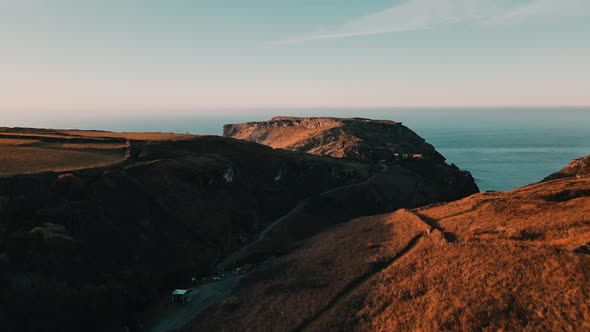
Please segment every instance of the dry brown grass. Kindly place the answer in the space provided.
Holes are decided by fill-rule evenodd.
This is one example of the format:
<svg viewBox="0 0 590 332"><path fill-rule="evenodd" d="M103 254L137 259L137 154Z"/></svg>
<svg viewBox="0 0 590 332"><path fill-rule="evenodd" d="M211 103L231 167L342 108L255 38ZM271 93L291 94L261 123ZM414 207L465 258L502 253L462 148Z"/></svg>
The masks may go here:
<svg viewBox="0 0 590 332"><path fill-rule="evenodd" d="M55 145L55 148L67 149L76 150L110 150L125 149L127 146L127 144L115 144L109 143L101 144L99 143L95 144L91 143L83 144L85 143L76 144L66 143L64 144L59 144Z"/></svg>
<svg viewBox="0 0 590 332"><path fill-rule="evenodd" d="M322 117L318 118L276 117L268 121L224 125L224 136L251 141L270 146L274 148L279 148L338 158L376 162L397 160L395 153L421 154L426 159L440 162L444 161L444 157L422 138L406 127L393 121L352 118L338 118Z"/></svg>
<svg viewBox="0 0 590 332"><path fill-rule="evenodd" d="M0 131L0 138L8 138L16 136L23 136L57 138L67 139L76 138L94 138L98 139L113 138L147 141L180 140L198 137L199 135L154 132L115 132L103 131L81 130L42 129L26 128L12 129L14 128L3 128Z"/></svg>
<svg viewBox="0 0 590 332"><path fill-rule="evenodd" d="M450 330L558 330L581 331L590 329L590 257L584 248L590 241L590 179L558 180L529 186L506 193L478 194L459 201L374 217L362 218L310 239L300 249L257 272L260 277L242 285L233 295L240 299L242 304L236 308L215 307L197 318L187 330L277 330L286 331L298 328L314 331L340 330L378 331L420 330L427 331ZM371 269L371 262L386 262L381 268Z"/></svg>
<svg viewBox="0 0 590 332"><path fill-rule="evenodd" d="M363 218L349 223L344 227L337 227L332 231L323 233L311 239L299 250L293 254L281 258L262 268L243 282L246 286L233 295L240 299L241 306L231 313L232 321L209 321L209 325L194 327L194 330L207 329L242 330L246 325L252 328L247 330L288 330L305 322L339 294L346 291L349 284L357 282L370 274L382 264L402 251L418 236L426 232L428 227L414 215L403 209L393 214ZM225 307L219 307L206 314L219 318L229 314ZM399 218L402 222L391 222Z"/></svg>
<svg viewBox="0 0 590 332"><path fill-rule="evenodd" d="M33 137L37 137L41 138L45 137L50 138L64 138L65 136L58 133L45 133L35 132L35 129L30 131L8 132L0 132L0 139L9 139L12 137L26 136Z"/></svg>
<svg viewBox="0 0 590 332"><path fill-rule="evenodd" d="M6 138L0 137L0 145L13 146L20 146L33 145L40 142L38 140L26 139L10 138Z"/></svg>
<svg viewBox="0 0 590 332"><path fill-rule="evenodd" d="M24 147L4 145L0 145L0 175L28 174L49 171L64 171L108 165L122 160L124 156L124 152L111 150L105 150L101 152L95 152L29 147Z"/></svg>
<svg viewBox="0 0 590 332"><path fill-rule="evenodd" d="M251 135L263 138L256 140L258 143L268 145L274 148L281 148L286 149L317 134L319 134L336 126L336 125L333 126L316 128L292 127L281 128L281 130L273 130L262 133L249 133L249 135L244 134L235 136L235 138L242 139L249 139Z"/></svg>
<svg viewBox="0 0 590 332"><path fill-rule="evenodd" d="M429 241L425 241L404 260L385 271L358 291L358 297L348 303L362 309L347 312L345 307L341 308L348 317L339 321L336 317L326 317L320 326L331 328L342 326L350 326L357 330L424 330L428 331L451 330L461 331L484 330L560 330L564 328L575 330L587 330L589 317L587 276L590 272L587 266L588 259L569 252L556 251L549 248L514 245L510 243L463 243L436 245ZM351 317L363 317L360 322L355 322Z"/></svg>
<svg viewBox="0 0 590 332"><path fill-rule="evenodd" d="M192 135L171 133L149 132L121 132L89 131L67 130L61 130L62 133L69 135L84 137L97 138L121 138L134 140L147 141L181 140L185 139L189 139L200 136L198 135Z"/></svg>
<svg viewBox="0 0 590 332"><path fill-rule="evenodd" d="M0 176L19 174L25 174L49 171L67 171L79 169L104 166L121 161L124 157L127 144L124 140L149 141L180 140L194 138L194 135L189 135L165 133L119 133L99 131L65 130L31 129L19 128L20 129L2 128L0 132ZM110 139L119 139L114 141L106 141ZM80 139L89 140L80 142Z"/></svg>
<svg viewBox="0 0 590 332"><path fill-rule="evenodd" d="M27 131L21 130L13 132L5 131L0 133L0 176L35 173L49 171L66 171L85 168L105 166L120 161L124 158L126 143L70 143L71 136L40 132L34 130Z"/></svg>

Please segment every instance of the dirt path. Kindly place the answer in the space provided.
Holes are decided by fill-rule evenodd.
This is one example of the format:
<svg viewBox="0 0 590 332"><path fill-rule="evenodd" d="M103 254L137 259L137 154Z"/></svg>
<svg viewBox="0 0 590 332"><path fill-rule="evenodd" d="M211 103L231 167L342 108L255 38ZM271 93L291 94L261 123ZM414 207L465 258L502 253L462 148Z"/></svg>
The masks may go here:
<svg viewBox="0 0 590 332"><path fill-rule="evenodd" d="M230 255L218 265L218 268L226 268L231 266L248 254L250 249L255 248L258 244L266 239L271 231L294 215L304 210L311 202L311 196L299 202L294 208L284 215L279 218L262 231L256 239L245 246L239 249ZM365 185L369 183L388 170L389 166L381 163L382 170L374 174L362 182L342 186L330 189L330 190L320 193L319 196L325 197L336 192Z"/></svg>
<svg viewBox="0 0 590 332"><path fill-rule="evenodd" d="M421 220L432 228L438 230L442 234L445 241L450 242L455 242L457 241L457 237L454 233L446 231L443 227L439 225L439 221L432 218L430 218L422 214L415 211L409 210L408 211L408 212L413 214L419 218Z"/></svg>
<svg viewBox="0 0 590 332"><path fill-rule="evenodd" d="M390 259L380 263L373 268L373 269L353 280L344 288L319 311L313 316L305 321L298 327L294 331L315 331L314 325L317 321L321 321L321 318L332 313L340 307L340 305L352 296L355 291L371 278L382 271L390 267L400 259L407 255L420 241L424 234L420 234L411 239L407 246L403 248L394 256Z"/></svg>
<svg viewBox="0 0 590 332"><path fill-rule="evenodd" d="M239 282L245 275L236 276L232 274L220 281L208 283L197 287L193 289L189 298L191 302L187 305L183 306L175 306L171 304L167 306L165 310L158 314L159 318L156 323L149 327L146 331L151 332L165 332L174 331L180 329L208 307L217 303L232 292ZM257 239L245 247L240 248L230 255L222 262L218 266L218 270L229 266L247 252L248 248L254 245L259 241L263 240L272 229L286 220L292 215L300 211L310 203L311 199L307 198L298 203L294 208L271 224L263 231L260 234ZM366 180L362 182L334 188L319 195L328 195L335 192L366 184L374 180L375 178L389 169L388 165L382 164L382 170L374 174Z"/></svg>
<svg viewBox="0 0 590 332"><path fill-rule="evenodd" d="M178 330L184 326L189 322L197 315L210 306L220 301L230 293L245 275L230 275L219 281L213 281L193 288L189 296L190 303L183 306L170 304L166 307L165 311L161 312L158 321L154 325L147 328L146 331L151 332L166 332Z"/></svg>

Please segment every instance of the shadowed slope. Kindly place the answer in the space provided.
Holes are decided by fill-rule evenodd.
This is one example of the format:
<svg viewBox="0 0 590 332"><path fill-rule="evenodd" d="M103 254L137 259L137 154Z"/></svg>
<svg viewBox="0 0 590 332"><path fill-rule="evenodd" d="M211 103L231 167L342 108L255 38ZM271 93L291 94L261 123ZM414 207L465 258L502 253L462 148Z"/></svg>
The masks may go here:
<svg viewBox="0 0 590 332"><path fill-rule="evenodd" d="M240 306L211 308L192 323L190 331L203 330L307 330L311 331L344 330L372 331L377 330L531 330L587 330L590 325L590 179L554 180L508 192L479 194L451 203L433 205L409 211L403 210L387 215L360 218L312 238L291 254L264 265L232 295L239 300Z"/></svg>
<svg viewBox="0 0 590 332"><path fill-rule="evenodd" d="M356 118L321 118L275 117L268 121L224 125L224 136L252 141L273 147L344 159L376 164L380 165L394 163L398 166L393 172L406 170L417 174L431 181L448 185L460 190L464 197L479 191L474 179L469 172L463 171L454 165L445 164L445 158L421 137L400 123L386 120L375 120Z"/></svg>
<svg viewBox="0 0 590 332"><path fill-rule="evenodd" d="M3 129L0 139L9 140L18 149L27 149L29 144L42 144L44 148L70 152L80 150L99 154L117 144L122 159L106 165L74 170L0 177L0 307L0 325L25 331L116 329L125 326L138 330L140 325L136 314L168 292L168 288L182 285L196 275L201 276L212 272L220 261L246 244L252 243L256 249L239 258L243 260L256 260L291 249L297 242L327 228L355 217L460 198L474 192L473 183L455 168L424 160L410 160L387 163L369 163L274 149L250 142L223 137L141 133L120 133L17 129ZM32 165L44 159L33 153L29 161ZM21 164L16 173L33 172ZM70 161L55 157L56 163Z"/></svg>
<svg viewBox="0 0 590 332"><path fill-rule="evenodd" d="M268 147L248 142L218 137L194 137L172 141L131 141L124 161L110 166L64 172L0 177L0 307L0 324L8 330L33 331L69 331L92 330L107 326L136 326L135 313L180 281L189 281L193 275L210 273L216 261L233 251L305 197L337 187L362 181L371 175L371 166L285 151L275 151ZM279 169L289 173L277 180Z"/></svg>

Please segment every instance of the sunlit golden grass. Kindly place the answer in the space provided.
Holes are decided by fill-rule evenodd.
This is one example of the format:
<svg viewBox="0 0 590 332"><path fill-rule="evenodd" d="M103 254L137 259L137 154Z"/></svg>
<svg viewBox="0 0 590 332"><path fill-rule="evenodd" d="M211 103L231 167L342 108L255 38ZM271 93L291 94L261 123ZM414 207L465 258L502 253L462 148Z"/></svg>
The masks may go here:
<svg viewBox="0 0 590 332"><path fill-rule="evenodd" d="M80 143L82 144L76 144L66 143L64 144L58 144L54 147L65 149L80 150L108 150L125 149L127 146L127 144L108 144L110 143L100 144L101 143L96 144L90 143L86 144Z"/></svg>
<svg viewBox="0 0 590 332"><path fill-rule="evenodd" d="M63 138L66 136L56 133L49 133L35 132L33 129L32 131L28 131L8 132L0 132L0 139L5 139L13 137L17 137L17 140L19 136L35 137L44 138L42 137L55 138Z"/></svg>
<svg viewBox="0 0 590 332"><path fill-rule="evenodd" d="M109 165L124 160L125 151L129 144L126 140L149 141L190 139L196 136L182 134L160 133L119 133L99 131L24 129L3 128L0 132L0 175L27 174L48 171L65 171ZM91 140L87 142L80 142L80 139Z"/></svg>
<svg viewBox="0 0 590 332"><path fill-rule="evenodd" d="M6 138L0 137L0 146L4 145L9 146L17 146L32 145L40 142L37 140L26 139L22 139Z"/></svg>
<svg viewBox="0 0 590 332"><path fill-rule="evenodd" d="M103 138L119 138L135 140L151 141L172 140L177 140L193 138L198 135L180 134L170 133L148 132L125 132L121 133L115 132L91 131L63 130L62 133L69 135L84 137Z"/></svg>
<svg viewBox="0 0 590 332"><path fill-rule="evenodd" d="M302 127L292 127L280 128L280 130L265 131L264 134L252 133L240 135L236 135L235 138L244 139L249 139L250 135L258 135L265 138L258 143L267 144L275 148L288 148L312 136L323 132L337 126L335 125L328 127L310 128Z"/></svg>
<svg viewBox="0 0 590 332"><path fill-rule="evenodd" d="M51 149L32 147L22 147L16 146L0 145L0 175L27 174L48 171L63 171L86 168L103 166L118 162L124 158L124 151L106 150L98 152L79 151L59 149Z"/></svg>
<svg viewBox="0 0 590 332"><path fill-rule="evenodd" d="M49 171L64 171L108 165L123 160L127 143L68 143L70 137L53 133L49 134L33 130L27 131L20 130L16 132L0 132L0 175L26 174ZM60 142L60 138L64 140Z"/></svg>
<svg viewBox="0 0 590 332"><path fill-rule="evenodd" d="M590 179L554 180L508 192L477 194L462 200L379 216L361 218L323 233L309 240L293 253L261 268L249 283L245 283L232 295L240 300L240 305L228 309L222 305L212 308L196 319L187 330L231 330L246 326L251 330L291 330L298 327L305 331L397 331L414 330L429 331L566 330L575 331L590 330ZM372 262L385 262L378 268L368 269Z"/></svg>
<svg viewBox="0 0 590 332"><path fill-rule="evenodd" d="M189 139L200 135L170 133L152 132L115 132L103 131L81 130L67 130L25 129L19 129L3 128L0 132L0 139L5 138L24 136L31 137L40 137L69 139L76 138L87 138L106 139L111 138L152 141Z"/></svg>

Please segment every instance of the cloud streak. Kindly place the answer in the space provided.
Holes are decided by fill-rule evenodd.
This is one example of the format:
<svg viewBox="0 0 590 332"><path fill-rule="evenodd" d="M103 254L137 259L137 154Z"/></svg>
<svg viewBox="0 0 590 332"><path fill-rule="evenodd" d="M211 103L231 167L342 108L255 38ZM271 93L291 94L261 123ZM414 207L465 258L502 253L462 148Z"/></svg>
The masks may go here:
<svg viewBox="0 0 590 332"><path fill-rule="evenodd" d="M543 17L581 17L588 16L590 8L590 2L586 0L533 0L514 6L499 14L491 17L481 22L483 26L491 26L513 24L531 19Z"/></svg>
<svg viewBox="0 0 590 332"><path fill-rule="evenodd" d="M590 0L532 0L522 1L517 4L509 0L408 0L397 5L379 12L373 13L345 23L337 27L307 35L288 38L271 43L276 44L296 44L322 40L396 33L429 29L463 23L469 23L487 27L499 25L512 24L533 17L556 15L581 15L588 12Z"/></svg>

